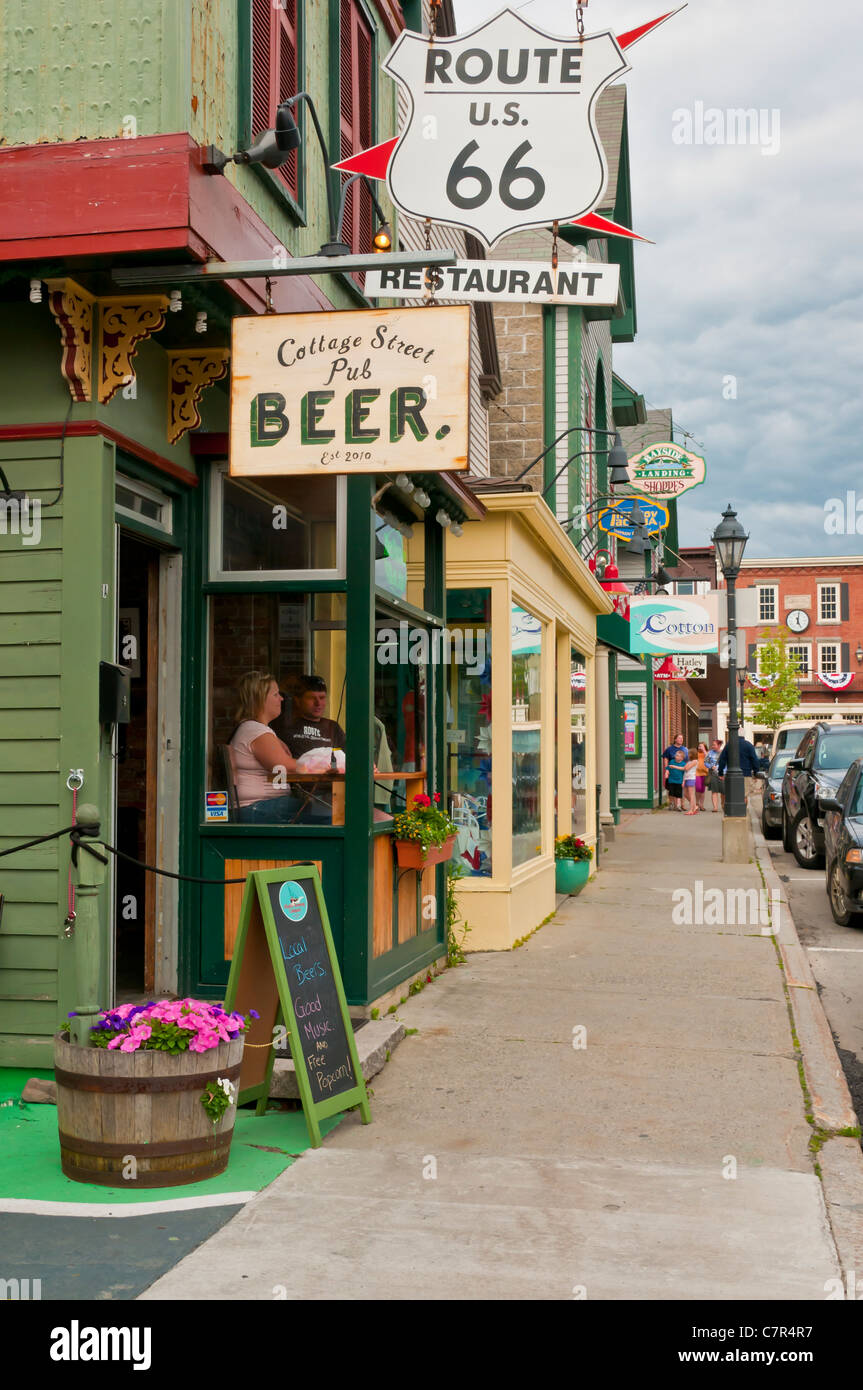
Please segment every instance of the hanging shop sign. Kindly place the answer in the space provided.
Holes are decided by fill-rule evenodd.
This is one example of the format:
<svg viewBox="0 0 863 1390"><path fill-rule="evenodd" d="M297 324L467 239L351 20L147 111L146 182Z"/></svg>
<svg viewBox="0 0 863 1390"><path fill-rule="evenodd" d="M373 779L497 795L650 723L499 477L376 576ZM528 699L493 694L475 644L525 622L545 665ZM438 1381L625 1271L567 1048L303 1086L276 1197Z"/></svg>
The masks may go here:
<svg viewBox="0 0 863 1390"><path fill-rule="evenodd" d="M470 310L467 306L439 306L432 310L409 308L234 318L232 326L230 474L246 476L464 470L468 465Z"/></svg>
<svg viewBox="0 0 863 1390"><path fill-rule="evenodd" d="M418 299L433 289L441 298L471 301L499 301L605 307L616 306L619 292L620 268L616 263L573 261L556 267L535 262L459 260L452 265L422 269L399 267L366 272L365 292L370 297Z"/></svg>
<svg viewBox="0 0 863 1390"><path fill-rule="evenodd" d="M607 167L594 116L598 93L629 68L619 45L610 31L567 39L548 35L511 10L505 10L469 33L433 41L405 29L381 65L406 90L412 110L389 163L387 182L392 201L407 214L469 229L489 245L516 230L572 220L598 207L607 183Z"/></svg>
<svg viewBox="0 0 863 1390"><path fill-rule="evenodd" d="M627 497L616 500L613 507L605 508L599 513L598 526L601 531L614 534L624 541L630 541L636 532L628 518L637 502L644 516L647 534L657 534L669 525L669 508L661 503L642 497Z"/></svg>
<svg viewBox="0 0 863 1390"><path fill-rule="evenodd" d="M699 679L706 678L707 670L706 655L690 655L678 653L668 656L663 659L653 659L653 675L655 680L660 681Z"/></svg>
<svg viewBox="0 0 863 1390"><path fill-rule="evenodd" d="M651 596L641 597L633 596L630 602L630 650L634 653L679 653L685 655L695 652L717 652L719 645L719 629L718 606L715 597L706 595L697 599L692 598Z"/></svg>
<svg viewBox="0 0 863 1390"><path fill-rule="evenodd" d="M704 482L706 474L706 462L703 458L670 441L650 445L629 461L629 474L632 484L641 491L654 497L674 497Z"/></svg>

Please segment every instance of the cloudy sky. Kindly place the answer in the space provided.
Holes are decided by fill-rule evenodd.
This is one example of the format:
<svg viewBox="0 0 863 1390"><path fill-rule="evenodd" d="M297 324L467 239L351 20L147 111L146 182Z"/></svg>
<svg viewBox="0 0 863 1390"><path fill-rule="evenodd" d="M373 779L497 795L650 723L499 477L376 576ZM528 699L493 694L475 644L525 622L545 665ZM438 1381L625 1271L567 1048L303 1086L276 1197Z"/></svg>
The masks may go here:
<svg viewBox="0 0 863 1390"><path fill-rule="evenodd" d="M707 482L680 502L681 544L704 544L730 499L751 536L746 556L853 554L863 552L863 250L861 175L863 5L854 0L816 6L799 0L691 0L687 8L626 51L634 228L657 244L635 248L638 331L634 344L615 347L615 369L655 406L672 406L675 420L701 444L708 464ZM683 110L695 121L698 102L704 113L749 107L762 112L759 144L676 143L672 133L685 130ZM585 12L586 30L622 33L673 8L675 0L591 0ZM531 0L510 6L551 34L574 34L574 5L568 0ZM826 534L825 506L850 491L860 503L859 533ZM500 0L454 0L460 33L504 7Z"/></svg>

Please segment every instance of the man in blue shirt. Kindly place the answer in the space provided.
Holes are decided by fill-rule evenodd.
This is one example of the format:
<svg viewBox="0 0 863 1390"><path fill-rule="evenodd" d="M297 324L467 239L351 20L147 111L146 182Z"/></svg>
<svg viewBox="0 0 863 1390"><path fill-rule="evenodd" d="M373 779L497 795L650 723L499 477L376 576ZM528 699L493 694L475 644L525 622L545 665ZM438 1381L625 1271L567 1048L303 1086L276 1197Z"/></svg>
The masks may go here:
<svg viewBox="0 0 863 1390"><path fill-rule="evenodd" d="M739 735L739 757L741 770L745 777L749 779L746 783L746 796L759 789L760 781L758 776L760 769L760 761L753 744ZM720 753L717 770L720 776L724 776L726 771L728 759L728 746L727 742Z"/></svg>

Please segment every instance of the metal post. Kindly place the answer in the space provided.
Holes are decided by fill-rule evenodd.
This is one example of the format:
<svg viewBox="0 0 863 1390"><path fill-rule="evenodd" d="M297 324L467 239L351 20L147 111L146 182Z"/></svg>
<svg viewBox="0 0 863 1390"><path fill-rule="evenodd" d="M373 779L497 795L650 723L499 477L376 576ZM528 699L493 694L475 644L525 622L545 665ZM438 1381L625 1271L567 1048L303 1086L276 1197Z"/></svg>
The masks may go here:
<svg viewBox="0 0 863 1390"><path fill-rule="evenodd" d="M99 995L101 976L102 942L100 932L98 899L105 872L101 843L90 838L99 835L100 819L98 807L85 804L78 807L76 824L79 834L84 835L100 855L98 859L77 845L73 849L73 864L77 859L76 918L74 931L76 1016L71 1019L70 1037L73 1043L84 1046L89 1044L89 1031L101 1010Z"/></svg>
<svg viewBox="0 0 863 1390"><path fill-rule="evenodd" d="M729 657L729 701L728 756L725 774L725 797L724 816L738 818L746 817L745 783L740 763L738 706L737 701L737 642L735 577L727 577L727 614Z"/></svg>
<svg viewBox="0 0 863 1390"><path fill-rule="evenodd" d="M596 808L595 812L596 818L595 822L596 828L596 868L598 873L600 866L600 856L602 827L600 821L600 805L603 785L596 783Z"/></svg>

